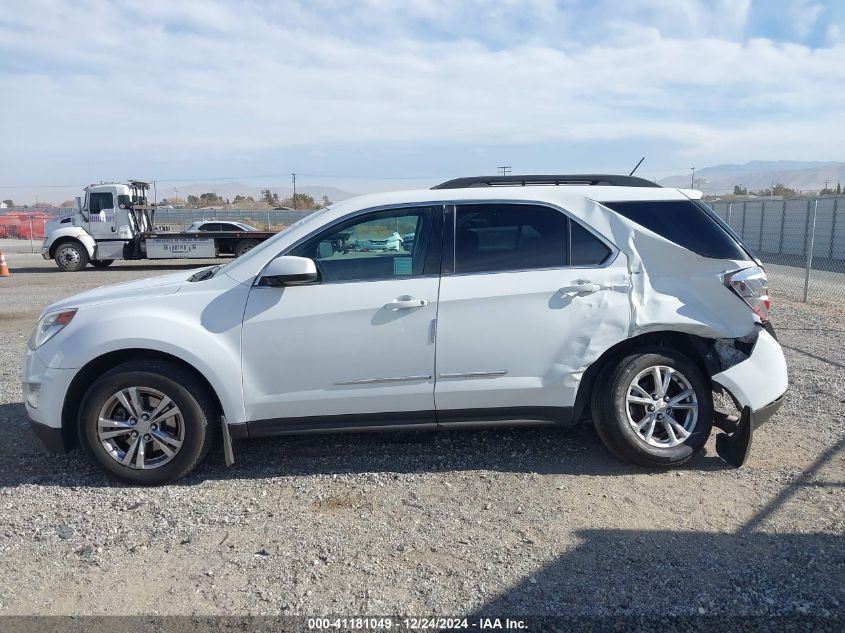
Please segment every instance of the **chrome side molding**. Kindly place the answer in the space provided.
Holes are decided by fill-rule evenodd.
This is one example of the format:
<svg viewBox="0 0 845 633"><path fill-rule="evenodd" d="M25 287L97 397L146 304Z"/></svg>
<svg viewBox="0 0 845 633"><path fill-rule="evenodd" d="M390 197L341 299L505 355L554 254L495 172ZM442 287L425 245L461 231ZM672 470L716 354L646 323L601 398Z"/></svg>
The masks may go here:
<svg viewBox="0 0 845 633"><path fill-rule="evenodd" d="M430 375L418 375L414 376L389 377L381 378L358 379L354 380L334 382L334 385L338 386L371 384L400 382L429 380L433 377Z"/></svg>
<svg viewBox="0 0 845 633"><path fill-rule="evenodd" d="M493 377L506 375L509 372L506 370L497 370L493 371L475 371L465 372L443 373L438 373L438 378L451 378L474 377Z"/></svg>

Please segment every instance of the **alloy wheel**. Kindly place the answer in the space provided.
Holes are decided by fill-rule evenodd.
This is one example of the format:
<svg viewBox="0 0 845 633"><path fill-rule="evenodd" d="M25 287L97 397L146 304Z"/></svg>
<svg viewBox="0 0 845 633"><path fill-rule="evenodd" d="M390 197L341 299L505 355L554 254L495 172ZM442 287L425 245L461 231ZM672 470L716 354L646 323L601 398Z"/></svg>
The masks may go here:
<svg viewBox="0 0 845 633"><path fill-rule="evenodd" d="M179 407L164 393L148 387L127 387L109 397L99 411L97 426L97 437L106 452L117 462L132 469L151 469L160 467L169 462L176 456L184 441L185 423Z"/></svg>
<svg viewBox="0 0 845 633"><path fill-rule="evenodd" d="M682 444L690 437L697 423L699 407L698 399L690 382L679 370L663 365L656 365L643 370L636 375L629 385L626 397L626 412L628 421L640 440L651 446L658 448L672 448Z"/></svg>

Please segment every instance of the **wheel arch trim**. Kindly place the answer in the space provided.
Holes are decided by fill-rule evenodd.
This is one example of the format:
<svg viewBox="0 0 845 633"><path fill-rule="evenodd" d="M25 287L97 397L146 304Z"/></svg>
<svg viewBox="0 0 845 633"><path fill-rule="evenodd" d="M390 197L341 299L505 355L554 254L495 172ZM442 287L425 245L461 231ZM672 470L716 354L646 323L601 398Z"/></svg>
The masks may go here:
<svg viewBox="0 0 845 633"><path fill-rule="evenodd" d="M605 367L619 360L624 356L637 350L652 347L662 347L682 353L700 368L708 380L715 373L719 371L718 361L712 350L713 339L709 339L688 333L669 330L647 332L621 341L602 353L584 372L579 383L573 408L573 420L579 420L589 413L592 393L597 377Z"/></svg>
<svg viewBox="0 0 845 633"><path fill-rule="evenodd" d="M77 242L83 246L88 253L89 258L93 258L95 250L96 244L95 240L88 234L79 228L69 228L61 230L58 234L51 235L52 240L49 247L49 254L51 258L55 257L56 251L61 244L69 242Z"/></svg>
<svg viewBox="0 0 845 633"><path fill-rule="evenodd" d="M91 384L98 378L112 369L128 361L149 359L169 362L179 366L195 375L208 390L215 403L217 410L225 416L228 408L232 406L226 407L220 397L219 392L205 374L190 362L166 352L145 348L130 348L107 352L91 360L76 372L66 392L62 409L61 422L62 435L66 446L71 449L77 442L77 429L82 401Z"/></svg>

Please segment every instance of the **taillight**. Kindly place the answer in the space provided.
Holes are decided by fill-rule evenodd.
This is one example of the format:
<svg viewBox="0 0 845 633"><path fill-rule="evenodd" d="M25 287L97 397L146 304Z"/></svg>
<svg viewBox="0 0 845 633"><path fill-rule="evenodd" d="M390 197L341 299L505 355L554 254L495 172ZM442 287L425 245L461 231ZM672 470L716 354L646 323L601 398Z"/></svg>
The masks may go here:
<svg viewBox="0 0 845 633"><path fill-rule="evenodd" d="M745 301L762 322L769 322L770 301L768 293L768 282L766 274L763 268L757 266L726 274L723 282L741 298Z"/></svg>

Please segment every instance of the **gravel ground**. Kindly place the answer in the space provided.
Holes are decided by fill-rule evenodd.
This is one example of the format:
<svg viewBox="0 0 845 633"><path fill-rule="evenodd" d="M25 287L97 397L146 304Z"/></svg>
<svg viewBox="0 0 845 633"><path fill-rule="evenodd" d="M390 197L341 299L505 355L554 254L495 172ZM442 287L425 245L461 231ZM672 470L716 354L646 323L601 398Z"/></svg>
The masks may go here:
<svg viewBox="0 0 845 633"><path fill-rule="evenodd" d="M226 469L220 448L193 474L178 484L154 490L114 485L80 455L50 456L28 430L19 382L22 348L40 309L53 300L96 286L158 274L186 265L131 263L105 270L62 273L18 242L0 241L14 276L0 280L0 477L0 614L404 614L723 615L845 616L845 419L845 324L838 310L775 299L775 321L790 364L792 387L783 410L756 434L750 462L740 470L727 467L715 454L712 445L683 469L656 472L623 464L608 454L590 427L293 437L235 444L236 465Z"/></svg>

